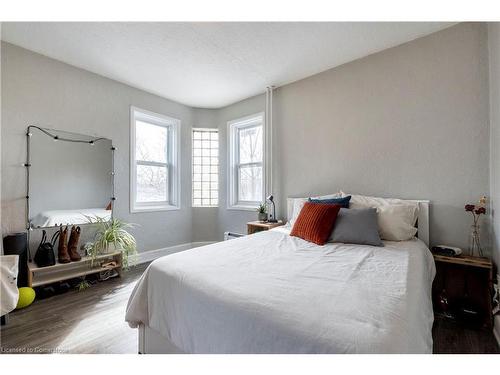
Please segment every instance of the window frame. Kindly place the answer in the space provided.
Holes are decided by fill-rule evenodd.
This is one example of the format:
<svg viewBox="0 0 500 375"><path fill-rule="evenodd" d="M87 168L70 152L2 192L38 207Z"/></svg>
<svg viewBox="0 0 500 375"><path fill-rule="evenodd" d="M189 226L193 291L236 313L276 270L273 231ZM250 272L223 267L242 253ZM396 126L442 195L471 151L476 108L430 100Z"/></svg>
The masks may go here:
<svg viewBox="0 0 500 375"><path fill-rule="evenodd" d="M194 208L215 208L219 207L220 201L220 151L219 153L220 147L220 134L218 128L209 128L193 127L191 133L192 150L191 163L192 168L191 175L191 184L192 182L191 191L191 206ZM195 205L194 202L194 141L194 132L212 132L217 133L218 137L217 141L218 143L218 152L217 157L218 161L217 166L217 177L218 175L217 184L217 189L218 195L217 199L218 205ZM212 167L211 163L209 167Z"/></svg>
<svg viewBox="0 0 500 375"><path fill-rule="evenodd" d="M146 110L131 105L130 110L130 212L133 213L163 211L180 210L180 195L180 129L181 121L178 119ZM168 132L167 140L168 146L168 151L166 163L157 162L141 161L136 160L136 121L141 121L167 128ZM167 201L159 202L137 202L137 165L166 166L168 175Z"/></svg>
<svg viewBox="0 0 500 375"><path fill-rule="evenodd" d="M228 192L227 209L238 210L243 210L254 211L265 200L266 176L266 150L265 146L266 138L266 126L264 112L260 112L255 114L232 120L227 123L228 129ZM243 163L239 163L239 138L238 136L239 130L256 126L257 122L262 128L262 162ZM262 166L262 196L260 201L240 201L238 196L239 178L239 170L243 166Z"/></svg>

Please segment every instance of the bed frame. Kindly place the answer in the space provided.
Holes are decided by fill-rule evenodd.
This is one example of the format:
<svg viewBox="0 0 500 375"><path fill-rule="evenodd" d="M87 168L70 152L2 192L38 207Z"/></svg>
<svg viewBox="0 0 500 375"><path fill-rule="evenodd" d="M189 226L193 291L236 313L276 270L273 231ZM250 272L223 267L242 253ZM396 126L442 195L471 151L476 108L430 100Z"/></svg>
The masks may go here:
<svg viewBox="0 0 500 375"><path fill-rule="evenodd" d="M186 354L168 339L161 335L160 333L146 325L141 324L138 328L138 354Z"/></svg>
<svg viewBox="0 0 500 375"><path fill-rule="evenodd" d="M139 354L186 354L174 344L155 330L148 326L140 324L138 328L138 350ZM429 247L429 211L430 201L426 200L410 200L419 204L419 213L417 223L418 230L417 237ZM293 208L292 204L293 198L288 198L287 205L287 217L289 221L292 214Z"/></svg>

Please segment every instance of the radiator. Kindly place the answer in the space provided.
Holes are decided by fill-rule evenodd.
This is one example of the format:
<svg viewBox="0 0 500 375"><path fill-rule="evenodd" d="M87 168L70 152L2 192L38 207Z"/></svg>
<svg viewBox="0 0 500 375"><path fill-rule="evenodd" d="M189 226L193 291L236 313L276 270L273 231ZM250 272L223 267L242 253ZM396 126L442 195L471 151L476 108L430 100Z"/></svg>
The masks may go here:
<svg viewBox="0 0 500 375"><path fill-rule="evenodd" d="M230 240L236 238L244 236L244 234L237 233L231 232L224 232L224 241Z"/></svg>

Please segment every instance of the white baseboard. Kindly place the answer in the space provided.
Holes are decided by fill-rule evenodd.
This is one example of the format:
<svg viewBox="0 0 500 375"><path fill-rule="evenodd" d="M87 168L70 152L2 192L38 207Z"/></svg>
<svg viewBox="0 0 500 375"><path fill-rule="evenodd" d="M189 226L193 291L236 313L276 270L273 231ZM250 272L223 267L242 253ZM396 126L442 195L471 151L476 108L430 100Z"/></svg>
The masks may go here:
<svg viewBox="0 0 500 375"><path fill-rule="evenodd" d="M215 241L206 241L204 242L193 242L182 244L177 245L169 247L163 248L138 253L138 264L152 261L156 259L167 255L186 250L215 243Z"/></svg>
<svg viewBox="0 0 500 375"><path fill-rule="evenodd" d="M498 314L494 316L494 325L493 329L494 335L496 339L499 346L500 346L500 315Z"/></svg>

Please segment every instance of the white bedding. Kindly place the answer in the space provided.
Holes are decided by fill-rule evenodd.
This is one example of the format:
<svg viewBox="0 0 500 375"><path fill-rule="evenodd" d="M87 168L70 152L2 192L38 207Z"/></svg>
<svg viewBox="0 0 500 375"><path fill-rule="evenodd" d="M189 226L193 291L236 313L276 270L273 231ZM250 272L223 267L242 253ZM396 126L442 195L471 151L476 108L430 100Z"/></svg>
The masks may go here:
<svg viewBox="0 0 500 375"><path fill-rule="evenodd" d="M157 331L186 353L431 353L433 313L431 303L431 285L436 271L430 251L419 239L401 242L384 242L386 247L377 247L343 244L330 244L319 246L291 236L286 228L272 230L178 253L158 259L149 266L135 287L127 305L126 320L132 328L142 323Z"/></svg>
<svg viewBox="0 0 500 375"><path fill-rule="evenodd" d="M86 216L95 217L99 217L105 220L110 220L111 216L111 210L108 210L100 208L91 208L89 209L63 210L54 210L41 212L32 219L32 226L36 228L51 227L60 225L77 224L81 224L88 223Z"/></svg>

